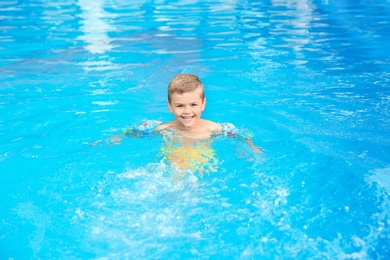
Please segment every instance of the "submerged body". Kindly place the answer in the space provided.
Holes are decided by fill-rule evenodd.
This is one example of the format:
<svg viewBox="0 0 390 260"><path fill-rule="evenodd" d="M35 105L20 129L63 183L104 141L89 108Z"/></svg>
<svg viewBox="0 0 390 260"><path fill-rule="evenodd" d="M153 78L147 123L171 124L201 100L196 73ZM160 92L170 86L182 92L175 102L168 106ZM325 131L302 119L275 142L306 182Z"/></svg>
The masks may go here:
<svg viewBox="0 0 390 260"><path fill-rule="evenodd" d="M190 129L179 129L175 121L166 123L156 120L147 120L135 126L130 127L124 131L124 136L135 137L144 137L158 135L162 135L165 143L159 155L162 156L163 160L179 172L183 172L190 170L196 172L201 176L206 173L217 172L219 162L215 150L211 147L213 140L219 136L226 136L230 138L236 138L243 141L249 141L253 134L246 130L236 128L232 123L216 123L210 121L204 120L205 124L193 131ZM206 126L211 122L211 126L217 126L215 130Z"/></svg>
<svg viewBox="0 0 390 260"><path fill-rule="evenodd" d="M164 161L166 162L176 170L176 180L178 180L178 177L183 177L187 171L197 172L201 177L205 174L211 173L217 171L219 162L216 156L216 152L210 145L210 141L199 141L195 143L191 144L184 144L178 140L176 141L172 141L162 147L160 155L162 156Z"/></svg>

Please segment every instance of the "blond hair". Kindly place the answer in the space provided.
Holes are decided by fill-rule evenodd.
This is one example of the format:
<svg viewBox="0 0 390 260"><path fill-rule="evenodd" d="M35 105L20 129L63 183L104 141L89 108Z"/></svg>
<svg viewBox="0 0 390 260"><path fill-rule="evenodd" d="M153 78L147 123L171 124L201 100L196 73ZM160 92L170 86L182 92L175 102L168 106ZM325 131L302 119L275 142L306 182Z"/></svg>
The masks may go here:
<svg viewBox="0 0 390 260"><path fill-rule="evenodd" d="M171 96L175 93L181 94L190 92L198 88L201 88L202 92L201 91L201 96L202 100L205 98L204 89L203 85L197 76L193 74L189 74L184 73L180 74L177 74L170 82L168 86L168 101L171 102Z"/></svg>

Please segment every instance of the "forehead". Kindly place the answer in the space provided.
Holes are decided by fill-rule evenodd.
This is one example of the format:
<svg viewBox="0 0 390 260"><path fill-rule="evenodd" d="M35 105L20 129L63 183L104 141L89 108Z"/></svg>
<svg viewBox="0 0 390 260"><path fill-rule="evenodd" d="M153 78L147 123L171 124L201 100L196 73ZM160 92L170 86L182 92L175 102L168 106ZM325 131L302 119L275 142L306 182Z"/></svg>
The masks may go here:
<svg viewBox="0 0 390 260"><path fill-rule="evenodd" d="M192 91L180 94L178 93L173 93L171 97L172 104L173 103L185 103L202 102L202 89L198 88Z"/></svg>

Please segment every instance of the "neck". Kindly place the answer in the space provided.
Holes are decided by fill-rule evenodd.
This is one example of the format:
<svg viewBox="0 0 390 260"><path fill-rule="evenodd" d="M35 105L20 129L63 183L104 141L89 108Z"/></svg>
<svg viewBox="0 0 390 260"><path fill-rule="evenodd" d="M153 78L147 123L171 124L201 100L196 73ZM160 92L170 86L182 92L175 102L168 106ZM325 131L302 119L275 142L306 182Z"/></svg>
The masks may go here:
<svg viewBox="0 0 390 260"><path fill-rule="evenodd" d="M194 123L195 124L189 127L184 126L178 123L175 124L175 126L178 130L188 132L194 131L200 127L202 123L202 119L199 119L198 121Z"/></svg>

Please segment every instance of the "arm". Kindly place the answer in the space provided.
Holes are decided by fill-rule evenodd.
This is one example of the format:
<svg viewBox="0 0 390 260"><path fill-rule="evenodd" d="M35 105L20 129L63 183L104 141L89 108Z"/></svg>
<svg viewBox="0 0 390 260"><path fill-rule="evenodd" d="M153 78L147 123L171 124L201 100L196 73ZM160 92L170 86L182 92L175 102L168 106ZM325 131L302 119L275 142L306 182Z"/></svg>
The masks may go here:
<svg viewBox="0 0 390 260"><path fill-rule="evenodd" d="M155 131L161 135L162 135L164 141L168 141L172 140L173 131L169 129L171 129L171 122L167 122L169 123L164 123L156 126L154 129Z"/></svg>
<svg viewBox="0 0 390 260"><path fill-rule="evenodd" d="M162 123L162 122L155 120L147 120L140 124L131 126L124 130L122 134L120 135L117 134L106 139L109 143L110 146L120 144L122 139L126 136L135 138L140 137L153 136L153 135L157 129ZM91 146L95 146L103 140L97 140L92 143Z"/></svg>
<svg viewBox="0 0 390 260"><path fill-rule="evenodd" d="M223 135L235 137L245 141L256 153L262 153L260 149L257 146L256 147L251 139L251 138L253 134L248 131L243 131L236 128L233 124L229 123L225 123L221 124L222 128L222 131Z"/></svg>
<svg viewBox="0 0 390 260"><path fill-rule="evenodd" d="M122 136L139 137L143 137L153 135L156 131L160 130L161 125L162 127L162 123L161 121L153 120L148 120L138 125L134 125L130 127L125 130Z"/></svg>
<svg viewBox="0 0 390 260"><path fill-rule="evenodd" d="M108 141L110 146L111 146L115 145L120 144L120 143L124 136L127 136L124 134L120 135L115 135L110 137L106 139L106 141ZM101 142L105 140L96 140L96 141L93 142L89 145L91 146L95 146Z"/></svg>
<svg viewBox="0 0 390 260"><path fill-rule="evenodd" d="M254 152L258 153L262 153L262 152L258 147L254 145L253 141L251 139L247 139L246 142L254 151Z"/></svg>

